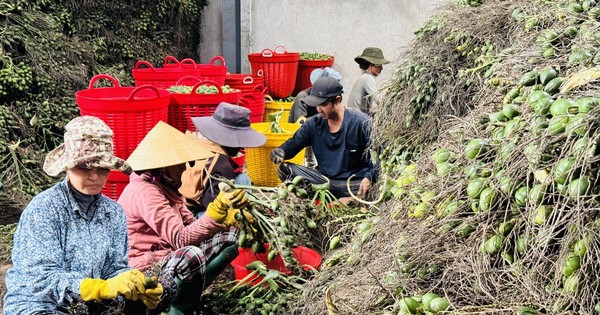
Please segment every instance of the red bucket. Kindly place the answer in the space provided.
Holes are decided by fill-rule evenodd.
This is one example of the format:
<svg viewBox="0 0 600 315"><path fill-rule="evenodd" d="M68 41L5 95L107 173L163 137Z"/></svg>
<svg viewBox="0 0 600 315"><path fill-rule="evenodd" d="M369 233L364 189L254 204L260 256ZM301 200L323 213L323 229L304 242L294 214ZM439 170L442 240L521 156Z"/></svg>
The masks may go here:
<svg viewBox="0 0 600 315"><path fill-rule="evenodd" d="M240 105L246 107L251 111L250 118L251 123L262 122L264 117L265 109L265 99L266 89L261 85L257 85L252 92L241 95Z"/></svg>
<svg viewBox="0 0 600 315"><path fill-rule="evenodd" d="M200 80L208 80L213 81L220 86L225 85L225 80L227 72L227 68L225 60L222 56L214 56L208 64L198 64L196 69L200 70ZM220 60L221 65L216 65L215 62Z"/></svg>
<svg viewBox="0 0 600 315"><path fill-rule="evenodd" d="M294 89L298 69L298 65L300 58L300 53L292 52L287 52L283 46L278 46L275 50L265 49L260 53L252 53L247 56L251 64L252 70L255 75L259 70L263 70L265 78L265 85L269 94L274 98L279 98L284 99L291 95Z"/></svg>
<svg viewBox="0 0 600 315"><path fill-rule="evenodd" d="M108 179L104 187L102 188L101 193L116 201L119 197L129 182L129 176L121 172L122 171L111 170L109 174Z"/></svg>
<svg viewBox="0 0 600 315"><path fill-rule="evenodd" d="M168 89L171 86L175 85L179 79L185 76L192 76L200 78L201 70L197 68L197 63L192 59L188 58L178 61L174 56L166 56L163 64L163 68L155 68L148 61L141 60L136 63L132 73L136 86L148 84L160 88Z"/></svg>
<svg viewBox="0 0 600 315"><path fill-rule="evenodd" d="M282 257L278 253L273 260L269 261L266 253L257 254L248 248L239 248L239 255L230 263L234 267L235 279L239 281L243 279L252 272L244 267L249 263L258 260L262 261L266 265L268 269L273 269L289 275L291 271L285 267ZM318 269L321 263L321 255L314 250L303 246L292 248L292 254L304 270ZM255 285L262 280L262 277L256 276L257 277L249 280ZM268 244L264 244L266 248L268 253Z"/></svg>
<svg viewBox="0 0 600 315"><path fill-rule="evenodd" d="M264 78L263 71L259 70L256 75L252 74L227 74L224 82L232 88L239 89L241 90L242 94L250 93L254 90L256 86L260 85L264 87Z"/></svg>
<svg viewBox="0 0 600 315"><path fill-rule="evenodd" d="M301 91L308 88L312 85L310 81L310 75L312 71L319 68L330 67L334 64L334 58L332 55L332 58L327 60L299 60L298 71L294 90L293 95L297 95Z"/></svg>
<svg viewBox="0 0 600 315"><path fill-rule="evenodd" d="M167 121L168 115L168 108L170 101L170 93L166 90L147 85L136 87L121 87L116 79L106 74L98 74L91 79L88 89L79 91L74 94L82 116L86 115L95 116L103 120L112 130L114 134L113 139L115 155L126 160L132 152L151 129L160 121ZM113 83L114 87L94 88L94 84L100 79L107 79Z"/></svg>
<svg viewBox="0 0 600 315"><path fill-rule="evenodd" d="M183 77L176 83L178 85L188 79L193 79L200 81L194 85L190 94L184 94L172 93L168 114L168 124L185 133L186 130L193 131L197 131L191 119L193 117L211 116L220 102L225 102L233 104L238 104L240 100L240 91L228 93L223 93L221 87L213 81L201 81L197 78L191 77ZM219 92L215 94L197 94L196 89L202 85L211 85L216 87Z"/></svg>

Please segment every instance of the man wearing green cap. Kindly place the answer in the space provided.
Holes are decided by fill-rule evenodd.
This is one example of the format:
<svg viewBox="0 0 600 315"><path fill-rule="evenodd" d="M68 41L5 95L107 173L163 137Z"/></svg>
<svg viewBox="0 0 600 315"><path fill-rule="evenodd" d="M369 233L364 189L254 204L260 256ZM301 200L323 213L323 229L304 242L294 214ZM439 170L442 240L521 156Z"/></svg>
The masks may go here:
<svg viewBox="0 0 600 315"><path fill-rule="evenodd" d="M391 62L384 58L383 54L380 48L372 47L368 47L363 50L363 53L354 59L363 71L360 77L358 78L353 87L350 94L347 106L351 108L357 109L371 116L373 116L374 105L373 94L376 90L376 86L375 77L379 76L383 68L383 65Z"/></svg>

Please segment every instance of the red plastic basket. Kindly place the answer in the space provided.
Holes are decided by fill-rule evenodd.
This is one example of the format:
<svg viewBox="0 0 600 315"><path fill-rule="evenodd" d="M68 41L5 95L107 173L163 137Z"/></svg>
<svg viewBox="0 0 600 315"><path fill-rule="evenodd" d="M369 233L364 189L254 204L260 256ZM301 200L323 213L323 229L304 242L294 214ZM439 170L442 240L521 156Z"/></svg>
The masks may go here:
<svg viewBox="0 0 600 315"><path fill-rule="evenodd" d="M261 85L257 85L252 92L248 93L242 95L240 101L240 105L246 107L251 111L250 118L251 123L262 122L264 117L265 109L265 99L266 89Z"/></svg>
<svg viewBox="0 0 600 315"><path fill-rule="evenodd" d="M129 176L124 174L120 171L112 170L109 174L108 179L104 187L102 188L101 193L116 201L119 197L129 182Z"/></svg>
<svg viewBox="0 0 600 315"><path fill-rule="evenodd" d="M168 114L168 124L183 132L187 130L192 131L197 131L191 119L193 117L211 116L220 102L225 102L233 104L238 104L240 100L240 91L228 93L223 93L221 87L213 81L201 81L197 78L191 77L183 77L176 83L179 85L186 80L193 79L199 82L194 85L190 94L182 94L172 93ZM196 89L202 85L211 85L217 87L219 93L213 94L197 94Z"/></svg>
<svg viewBox="0 0 600 315"><path fill-rule="evenodd" d="M291 271L285 267L282 257L278 253L273 260L269 261L267 257L267 253L258 254L247 248L239 248L239 255L230 263L234 267L235 279L238 280L242 280L252 272L244 267L249 263L259 260L266 264L267 268L277 270L285 274L291 274ZM303 246L292 248L292 254L302 267L304 270L317 269L319 268L322 259L320 254L314 250ZM249 279L255 285L262 280L262 277L256 276L255 278ZM264 244L267 249L269 244Z"/></svg>
<svg viewBox="0 0 600 315"><path fill-rule="evenodd" d="M200 80L210 80L216 82L220 86L225 85L225 80L227 72L227 68L225 60L222 56L214 56L208 64L197 64L197 67L200 71ZM220 61L222 65L216 65L215 62Z"/></svg>
<svg viewBox="0 0 600 315"><path fill-rule="evenodd" d="M253 92L254 88L259 85L264 86L264 73L262 69L255 74L232 74L228 73L225 79L225 83L231 87L231 88L240 89L243 95L244 94Z"/></svg>
<svg viewBox="0 0 600 315"><path fill-rule="evenodd" d="M234 171L234 173L242 173L244 168L246 157L245 150L241 148L240 153L242 153L235 157L232 157L233 162L237 165L237 167Z"/></svg>
<svg viewBox="0 0 600 315"><path fill-rule="evenodd" d="M170 101L170 92L148 85L136 87L121 87L116 79L106 74L102 74L92 77L88 89L75 92L76 101L79 107L81 115L95 116L103 120L112 130L114 134L113 139L115 155L126 160L132 152L151 129L160 121L167 121L168 115L168 108ZM112 82L114 87L94 88L94 84L101 79L107 79Z"/></svg>
<svg viewBox="0 0 600 315"><path fill-rule="evenodd" d="M332 58L327 60L300 60L298 66L298 71L294 90L293 95L297 94L301 91L308 88L312 85L310 81L310 75L312 71L319 68L330 67L334 64L334 58L332 55Z"/></svg>
<svg viewBox="0 0 600 315"><path fill-rule="evenodd" d="M287 52L283 46L278 46L275 50L265 49L260 53L252 53L247 56L251 64L253 74L262 69L264 73L265 81L265 85L268 91L268 94L275 98L285 98L291 95L294 90L300 56L300 53L292 52Z"/></svg>
<svg viewBox="0 0 600 315"><path fill-rule="evenodd" d="M174 56L166 56L163 64L163 68L155 68L148 61L141 60L136 63L132 73L136 86L148 84L160 88L168 89L171 86L175 85L179 79L185 76L192 76L200 78L201 70L197 68L197 63L192 59L188 58L178 61ZM147 66L145 68L140 66Z"/></svg>

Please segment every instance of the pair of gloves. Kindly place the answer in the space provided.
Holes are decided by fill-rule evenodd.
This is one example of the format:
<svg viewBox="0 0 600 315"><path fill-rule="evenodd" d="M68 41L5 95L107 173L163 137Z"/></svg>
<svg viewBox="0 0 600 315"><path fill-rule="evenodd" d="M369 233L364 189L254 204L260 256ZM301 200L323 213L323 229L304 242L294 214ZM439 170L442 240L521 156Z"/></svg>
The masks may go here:
<svg viewBox="0 0 600 315"><path fill-rule="evenodd" d="M240 209L246 208L248 201L245 197L246 189L232 189L227 191L221 190L215 199L207 206L206 215L214 219L218 223L226 227L233 226L240 228L240 222L235 216L239 217ZM244 211L244 216L251 224L254 223L255 219L248 211Z"/></svg>
<svg viewBox="0 0 600 315"><path fill-rule="evenodd" d="M132 269L121 273L114 277L106 280L94 278L84 278L80 285L80 295L83 301L90 301L113 300L122 295L125 299L135 301L140 300L150 309L156 308L161 299L163 292L163 288L160 283L147 286L145 275L136 269Z"/></svg>

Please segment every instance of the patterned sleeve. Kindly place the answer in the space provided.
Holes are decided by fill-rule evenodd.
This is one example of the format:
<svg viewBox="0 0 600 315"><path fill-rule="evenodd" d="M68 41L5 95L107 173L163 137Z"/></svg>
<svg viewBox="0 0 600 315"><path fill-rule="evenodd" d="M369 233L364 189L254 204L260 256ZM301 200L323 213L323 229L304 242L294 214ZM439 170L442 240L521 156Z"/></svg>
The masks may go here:
<svg viewBox="0 0 600 315"><path fill-rule="evenodd" d="M84 277L80 272L69 272L60 264L64 261L63 250L65 244L61 244L61 227L64 225L56 209L61 205L52 204L50 200L42 198L34 198L26 208L22 214L14 239L12 258L18 276L11 279L11 285L22 291L26 295L33 295L39 301L51 304L57 304L73 300L69 293L79 293L79 286Z"/></svg>

